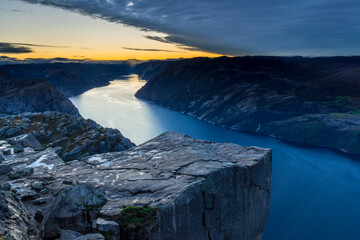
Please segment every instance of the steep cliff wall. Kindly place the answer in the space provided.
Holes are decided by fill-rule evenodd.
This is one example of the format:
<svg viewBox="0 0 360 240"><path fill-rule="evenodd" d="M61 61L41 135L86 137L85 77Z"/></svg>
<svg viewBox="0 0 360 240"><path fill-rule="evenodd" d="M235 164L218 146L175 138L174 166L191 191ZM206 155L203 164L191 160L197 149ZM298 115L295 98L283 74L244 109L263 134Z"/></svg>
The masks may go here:
<svg viewBox="0 0 360 240"><path fill-rule="evenodd" d="M1 184L9 183L12 189L22 201L32 216L36 216L36 224L37 234L50 239L71 235L78 236L92 232L100 233L108 239L186 239L190 240L213 239L261 239L264 230L269 209L272 180L271 161L271 151L254 147L246 148L233 144L224 144L198 140L177 133L167 132L143 144L124 152L93 155L80 161L72 161L65 164L51 148L36 152L28 146L24 152L3 156L2 169L11 168L11 173L1 172L0 177ZM4 140L0 145L0 151L5 151L9 144Z"/></svg>

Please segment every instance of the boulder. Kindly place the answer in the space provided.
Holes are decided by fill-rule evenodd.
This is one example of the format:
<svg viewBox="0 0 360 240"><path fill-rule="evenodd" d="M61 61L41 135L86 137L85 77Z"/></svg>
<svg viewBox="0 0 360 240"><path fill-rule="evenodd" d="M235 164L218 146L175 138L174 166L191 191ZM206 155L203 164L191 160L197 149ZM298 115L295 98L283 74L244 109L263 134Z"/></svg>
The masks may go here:
<svg viewBox="0 0 360 240"><path fill-rule="evenodd" d="M19 153L24 151L24 149L21 145L17 143L18 144L15 144L13 148L14 152L15 153Z"/></svg>
<svg viewBox="0 0 360 240"><path fill-rule="evenodd" d="M104 233L119 234L120 230L119 224L114 221L109 221L99 218L93 223L93 228L99 231Z"/></svg>
<svg viewBox="0 0 360 240"><path fill-rule="evenodd" d="M19 170L12 172L9 173L8 176L10 179L16 179L32 175L34 171L35 170L31 167L26 168L21 170Z"/></svg>
<svg viewBox="0 0 360 240"><path fill-rule="evenodd" d="M11 172L12 171L12 167L10 165L4 164L0 164L0 175L7 174Z"/></svg>
<svg viewBox="0 0 360 240"><path fill-rule="evenodd" d="M47 210L44 218L41 224L41 235L45 238L52 238L59 237L62 229L77 231L77 232L84 233L91 231L92 223L96 218L100 211L100 209L106 202L106 196L94 187L83 185L77 185L59 194Z"/></svg>
<svg viewBox="0 0 360 240"><path fill-rule="evenodd" d="M6 140L13 145L18 144L22 145L24 147L31 147L38 150L43 149L45 148L42 145L34 135L30 134L25 134L18 136Z"/></svg>
<svg viewBox="0 0 360 240"><path fill-rule="evenodd" d="M68 230L62 230L61 232L61 236L59 240L65 240L76 239L82 236L82 234L74 231Z"/></svg>
<svg viewBox="0 0 360 240"><path fill-rule="evenodd" d="M5 183L1 185L1 190L6 191L10 191L11 189L11 185L9 183Z"/></svg>
<svg viewBox="0 0 360 240"><path fill-rule="evenodd" d="M3 151L3 155L7 156L10 155L11 155L11 149L7 148L9 149L4 149Z"/></svg>
<svg viewBox="0 0 360 240"><path fill-rule="evenodd" d="M31 183L31 188L36 191L42 191L40 190L44 189L44 187L42 183L40 182L36 182L32 184Z"/></svg>

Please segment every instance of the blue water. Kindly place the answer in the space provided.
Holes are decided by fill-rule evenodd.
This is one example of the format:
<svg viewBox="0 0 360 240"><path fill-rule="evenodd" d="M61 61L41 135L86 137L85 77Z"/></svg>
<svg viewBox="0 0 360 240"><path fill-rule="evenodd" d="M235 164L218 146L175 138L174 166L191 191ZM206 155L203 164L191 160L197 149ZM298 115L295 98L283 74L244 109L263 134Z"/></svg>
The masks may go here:
<svg viewBox="0 0 360 240"><path fill-rule="evenodd" d="M245 146L258 146L273 149L273 185L271 201L271 208L264 239L269 240L295 240L320 239L353 240L360 239L360 160L355 160L329 150L320 148L309 148L294 146L272 138L234 131L213 125L183 114L160 107L152 103L136 99L133 95L145 82L138 79L136 75L130 75L121 80L114 80L109 86L93 89L81 95L71 99L84 117L93 119L103 126L116 128L138 145L166 131L176 131L197 138L220 142L230 142Z"/></svg>

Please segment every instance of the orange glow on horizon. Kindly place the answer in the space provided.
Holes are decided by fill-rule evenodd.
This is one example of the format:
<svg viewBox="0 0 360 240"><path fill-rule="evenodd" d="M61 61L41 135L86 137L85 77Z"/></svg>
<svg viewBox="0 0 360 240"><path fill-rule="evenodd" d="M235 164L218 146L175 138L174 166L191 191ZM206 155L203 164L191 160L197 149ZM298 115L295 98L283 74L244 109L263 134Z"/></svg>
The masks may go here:
<svg viewBox="0 0 360 240"><path fill-rule="evenodd" d="M20 43L19 46L30 48L33 52L29 53L13 54L0 54L22 60L29 58L42 58L46 59L59 57L71 59L110 60L121 60L136 59L140 60L189 58L198 57L217 57L221 54L187 50L170 43L165 43L148 39L143 35L150 35L154 36L165 37L166 34L155 32L144 32L138 29L100 19L96 19L76 13L54 8L31 4L19 1L7 0L1 0L0 7L0 21L7 24L0 24L0 32L7 33L0 36L0 42L9 43ZM154 49L158 51L146 51L150 49ZM141 51L131 49L140 49Z"/></svg>

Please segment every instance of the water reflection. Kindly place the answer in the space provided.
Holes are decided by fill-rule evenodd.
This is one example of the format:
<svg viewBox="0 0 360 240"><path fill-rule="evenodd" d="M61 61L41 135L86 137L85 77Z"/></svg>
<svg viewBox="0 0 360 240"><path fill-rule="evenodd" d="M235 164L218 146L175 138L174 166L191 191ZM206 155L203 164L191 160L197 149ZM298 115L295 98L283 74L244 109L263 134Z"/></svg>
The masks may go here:
<svg viewBox="0 0 360 240"><path fill-rule="evenodd" d="M319 148L307 148L290 145L272 138L237 132L212 125L180 113L169 110L147 102L136 99L133 94L146 83L135 75L127 76L127 80L115 80L108 86L91 90L77 97L71 99L84 117L93 119L104 126L118 128L127 137L137 144L147 141L165 131L176 131L184 133L196 138L220 142L231 142L246 146L259 146L273 149L273 188L271 200L271 209L264 239L288 240L319 239L360 239L360 222L358 218L360 214L360 162L328 150Z"/></svg>

